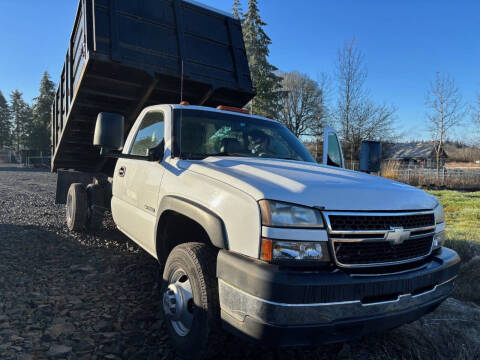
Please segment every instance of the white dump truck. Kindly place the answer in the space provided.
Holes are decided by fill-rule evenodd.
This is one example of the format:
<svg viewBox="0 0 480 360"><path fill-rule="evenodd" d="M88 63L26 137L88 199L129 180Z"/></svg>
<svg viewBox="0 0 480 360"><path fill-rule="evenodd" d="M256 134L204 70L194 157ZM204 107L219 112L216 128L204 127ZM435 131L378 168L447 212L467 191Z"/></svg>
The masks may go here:
<svg viewBox="0 0 480 360"><path fill-rule="evenodd" d="M83 0L80 4L71 44L73 50L84 48L79 61L70 52L53 110L52 133L53 145L52 170L58 172L57 203L66 203L67 226L73 231L93 231L101 225L104 210L110 209L117 228L159 261L163 269L162 307L173 346L185 358L199 358L219 349L225 334L231 332L257 342L274 346L311 345L345 341L400 326L433 310L450 295L461 261L455 252L443 246L445 238L445 215L436 198L414 187L364 173L345 170L340 143L333 129L324 130L324 164L318 164L301 142L285 126L274 120L248 114L242 107L254 96L238 20L190 1L158 1L128 2ZM150 105L163 98L168 100L181 94L182 104ZM176 40L170 49L162 37L168 29ZM207 46L219 53L209 58ZM158 30L160 39L150 35ZM168 61L172 68L163 67Z"/></svg>

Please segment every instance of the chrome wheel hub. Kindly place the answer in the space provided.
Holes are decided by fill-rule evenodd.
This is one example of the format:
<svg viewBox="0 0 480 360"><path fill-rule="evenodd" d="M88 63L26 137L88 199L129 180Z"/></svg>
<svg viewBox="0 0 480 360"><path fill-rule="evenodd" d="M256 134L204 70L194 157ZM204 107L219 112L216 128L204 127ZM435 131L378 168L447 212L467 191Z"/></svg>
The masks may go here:
<svg viewBox="0 0 480 360"><path fill-rule="evenodd" d="M183 270L177 270L170 279L169 284L163 296L163 309L167 318L178 335L185 336L189 333L193 322L193 295L190 281Z"/></svg>

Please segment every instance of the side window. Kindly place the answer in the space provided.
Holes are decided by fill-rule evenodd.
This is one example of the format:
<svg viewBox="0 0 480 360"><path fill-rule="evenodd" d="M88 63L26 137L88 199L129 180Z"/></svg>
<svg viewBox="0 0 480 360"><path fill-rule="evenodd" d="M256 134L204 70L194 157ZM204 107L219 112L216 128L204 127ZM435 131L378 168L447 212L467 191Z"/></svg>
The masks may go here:
<svg viewBox="0 0 480 360"><path fill-rule="evenodd" d="M130 155L147 156L147 150L156 147L163 141L164 137L164 116L162 112L151 112L146 114L142 121L141 125L138 131L132 147L130 151Z"/></svg>
<svg viewBox="0 0 480 360"><path fill-rule="evenodd" d="M340 145L336 134L329 134L328 137L328 151L327 164L332 166L343 167L342 161L342 157L340 147Z"/></svg>
<svg viewBox="0 0 480 360"><path fill-rule="evenodd" d="M327 165L339 167L344 168L344 163L343 156L340 142L337 135L333 129L325 126L324 133L323 156L323 163Z"/></svg>

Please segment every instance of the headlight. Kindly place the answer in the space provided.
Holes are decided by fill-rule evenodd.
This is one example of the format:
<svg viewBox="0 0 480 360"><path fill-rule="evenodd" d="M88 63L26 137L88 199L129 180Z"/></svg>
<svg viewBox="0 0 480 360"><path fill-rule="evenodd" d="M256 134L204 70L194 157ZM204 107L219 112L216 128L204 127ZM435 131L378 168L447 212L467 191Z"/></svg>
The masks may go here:
<svg viewBox="0 0 480 360"><path fill-rule="evenodd" d="M262 225L266 226L277 227L315 228L323 228L324 226L321 214L318 210L312 208L294 205L276 201L266 200L262 200L259 202L262 219Z"/></svg>
<svg viewBox="0 0 480 360"><path fill-rule="evenodd" d="M330 261L327 244L326 242L312 242L294 241L274 240L266 238L262 238L261 255L261 259L270 262L279 262L293 260L298 260L308 262L310 261L315 262L328 262Z"/></svg>
<svg viewBox="0 0 480 360"><path fill-rule="evenodd" d="M439 204L435 207L434 212L435 220L437 224L439 224L445 222L445 217L444 210L441 204Z"/></svg>

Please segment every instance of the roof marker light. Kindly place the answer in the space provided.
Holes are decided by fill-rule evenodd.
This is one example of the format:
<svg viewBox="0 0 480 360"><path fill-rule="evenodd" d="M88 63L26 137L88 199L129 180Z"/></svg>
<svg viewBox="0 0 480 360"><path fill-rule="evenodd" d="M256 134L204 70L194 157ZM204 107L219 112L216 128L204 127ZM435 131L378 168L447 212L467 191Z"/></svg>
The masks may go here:
<svg viewBox="0 0 480 360"><path fill-rule="evenodd" d="M216 107L218 108L216 109L224 111L236 112L246 114L250 114L249 110L245 109L237 108L238 107L233 107L221 105L220 105Z"/></svg>

